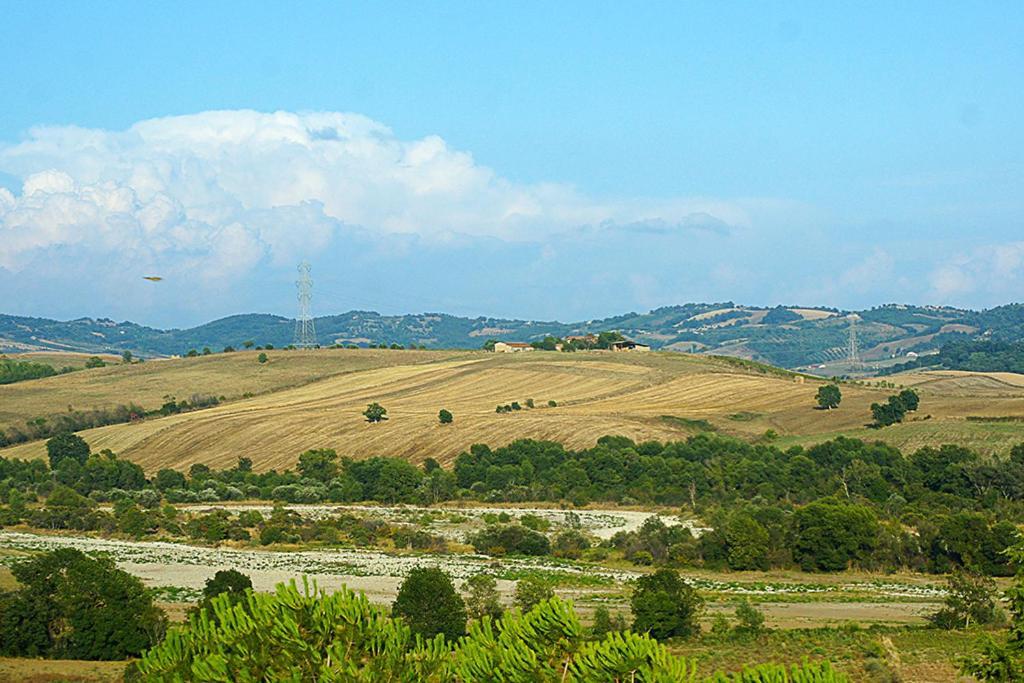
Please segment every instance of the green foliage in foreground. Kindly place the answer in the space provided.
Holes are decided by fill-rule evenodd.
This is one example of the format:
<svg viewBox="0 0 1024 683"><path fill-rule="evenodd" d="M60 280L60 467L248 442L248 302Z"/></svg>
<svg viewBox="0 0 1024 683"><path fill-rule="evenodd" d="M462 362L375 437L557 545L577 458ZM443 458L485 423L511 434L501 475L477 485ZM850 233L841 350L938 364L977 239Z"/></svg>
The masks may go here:
<svg viewBox="0 0 1024 683"><path fill-rule="evenodd" d="M0 655L96 660L115 660L137 655L160 640L166 626L166 619L138 579L117 568L109 558L92 558L75 549L64 548L17 563L11 569L21 588L0 595Z"/></svg>
<svg viewBox="0 0 1024 683"><path fill-rule="evenodd" d="M1009 549L1007 553L1017 568L1015 583L1005 594L1006 603L1011 616L1011 622L1008 635L1005 640L998 640L990 635L984 635L975 653L961 659L960 663L962 672L970 675L980 681L995 681L1001 683L1008 683L1024 680L1024 543L1019 543Z"/></svg>
<svg viewBox="0 0 1024 683"><path fill-rule="evenodd" d="M586 641L586 633L571 605L555 598L541 603L527 613L512 612L496 623L487 617L470 625L468 635L451 644L440 635L428 640L416 636L402 620L389 618L385 609L345 588L329 596L306 587L301 593L293 583L279 585L275 594L247 593L247 600L234 606L226 595L214 598L210 608L216 619L205 611L191 618L187 625L172 629L163 643L146 653L137 664L137 674L142 680L162 682L209 681L267 681L301 683L313 681L381 681L473 683L491 681L598 683L629 681L640 683L698 683L694 661L672 655L652 637L617 631L598 641ZM833 671L828 662L787 668L769 664L732 675L719 674L705 681L715 683L847 683L847 677Z"/></svg>

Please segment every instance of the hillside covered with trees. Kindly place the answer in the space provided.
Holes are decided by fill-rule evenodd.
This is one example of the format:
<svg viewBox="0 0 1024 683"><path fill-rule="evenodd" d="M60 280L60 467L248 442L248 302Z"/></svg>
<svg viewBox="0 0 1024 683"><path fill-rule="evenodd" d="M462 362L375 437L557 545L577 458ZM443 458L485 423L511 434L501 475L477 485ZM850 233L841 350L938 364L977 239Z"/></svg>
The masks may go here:
<svg viewBox="0 0 1024 683"><path fill-rule="evenodd" d="M709 304L693 303L587 321L571 322L515 320L484 317L470 318L434 313L387 316L364 310L316 318L319 344L424 346L430 348L479 348L489 339L529 342L613 330L655 348L742 356L784 367L799 367L845 357L851 312L859 316L858 337L865 360L891 358L911 351L932 352L945 344L983 337L1002 342L1024 341L1024 305L1014 304L983 311L926 306L888 305L862 311L793 307L760 308L722 302ZM55 349L120 353L127 349L138 355L185 354L189 349L241 347L248 341L282 348L293 341L294 319L264 314L243 314L221 319L192 328L161 330L127 322L86 318L65 322L46 319L0 315L0 352L30 349Z"/></svg>

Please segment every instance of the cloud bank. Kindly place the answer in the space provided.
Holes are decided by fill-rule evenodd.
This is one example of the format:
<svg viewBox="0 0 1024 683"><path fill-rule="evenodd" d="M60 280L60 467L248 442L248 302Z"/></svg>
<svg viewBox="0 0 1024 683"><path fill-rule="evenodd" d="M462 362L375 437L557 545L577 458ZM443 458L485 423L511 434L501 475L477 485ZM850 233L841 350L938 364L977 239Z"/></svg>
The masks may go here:
<svg viewBox="0 0 1024 683"><path fill-rule="evenodd" d="M79 249L145 267L195 273L205 279L225 278L247 272L264 260L283 265L321 249L346 227L380 235L409 234L433 241L479 236L517 242L588 226L666 230L723 229L751 224L747 211L733 203L703 199L600 201L583 195L567 185L552 183L527 185L510 182L435 135L412 141L400 140L385 126L359 114L232 111L210 112L142 121L121 132L70 127L35 127L21 143L0 147L0 171L24 179L20 194L0 189L0 267L17 273L37 255L52 249Z"/></svg>

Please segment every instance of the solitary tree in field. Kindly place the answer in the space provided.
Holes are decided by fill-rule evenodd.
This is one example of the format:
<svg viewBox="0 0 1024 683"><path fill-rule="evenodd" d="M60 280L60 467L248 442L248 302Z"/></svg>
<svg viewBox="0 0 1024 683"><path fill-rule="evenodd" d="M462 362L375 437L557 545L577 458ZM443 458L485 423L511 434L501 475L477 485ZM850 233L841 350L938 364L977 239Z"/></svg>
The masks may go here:
<svg viewBox="0 0 1024 683"><path fill-rule="evenodd" d="M363 413L369 423L378 423L387 419L387 409L382 406L379 403L375 402L368 405L367 409Z"/></svg>
<svg viewBox="0 0 1024 683"><path fill-rule="evenodd" d="M125 364L131 364L133 360L133 356L130 350L125 350L122 354L122 362Z"/></svg>
<svg viewBox="0 0 1024 683"><path fill-rule="evenodd" d="M842 398L840 388L834 384L830 384L820 387L817 393L816 398L819 407L823 409L831 410L839 406Z"/></svg>
<svg viewBox="0 0 1024 683"><path fill-rule="evenodd" d="M441 409L438 416L440 424L451 424L453 421L453 414L446 409Z"/></svg>
<svg viewBox="0 0 1024 683"><path fill-rule="evenodd" d="M268 357L266 353L261 352L258 356L257 360L260 364L264 364L268 362Z"/></svg>

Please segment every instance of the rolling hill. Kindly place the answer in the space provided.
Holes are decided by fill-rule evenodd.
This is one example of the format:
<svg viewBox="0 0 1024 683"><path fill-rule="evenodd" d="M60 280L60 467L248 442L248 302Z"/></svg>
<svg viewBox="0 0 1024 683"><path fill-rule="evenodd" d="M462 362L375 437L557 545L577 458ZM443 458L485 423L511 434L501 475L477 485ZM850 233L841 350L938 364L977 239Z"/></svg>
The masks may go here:
<svg viewBox="0 0 1024 683"><path fill-rule="evenodd" d="M847 374L852 370L842 364L847 352L849 324L846 311L800 307L757 308L728 303L686 304L602 319L569 323L426 314L387 316L359 310L315 319L321 346L393 344L423 346L434 349L479 349L488 338L530 342L545 337L615 330L658 349L737 356L788 368L813 368L822 375ZM107 352L118 354L125 349L147 357L181 355L190 349L219 351L227 346L239 347L248 339L259 345L287 346L293 340L294 320L266 314L247 314L228 317L189 329L158 330L128 322L86 318L64 322L45 319L0 315L0 352L48 351ZM863 358L874 371L897 361L909 351L929 354L946 342L980 337L1010 341L1024 340L1024 305L1008 305L981 312L942 307L890 305L859 311L858 336Z"/></svg>
<svg viewBox="0 0 1024 683"><path fill-rule="evenodd" d="M870 404L888 397L892 389L854 384L843 385L843 403L837 411L814 410L818 380L732 358L683 354L606 352L493 354L477 351L405 351L328 349L312 351L271 352L270 363L258 364L255 351L106 367L0 387L0 425L45 414L71 404L80 409L132 400L148 408L158 406L164 395L221 394L228 400L217 407L81 432L95 449L109 448L152 472L164 467L186 468L197 461L219 467L231 466L244 455L259 469L290 467L307 448L330 447L347 456L393 455L419 462L431 456L445 463L474 443L500 445L518 438L549 439L584 448L608 433L639 439L678 439L709 430L750 440L763 440L770 429L780 444L817 442L840 434L880 440L908 449L943 443L962 443L986 452L1004 452L1024 439L1024 377L1017 375L983 375L968 373L921 373L891 378L896 383L920 387L921 409L904 424L880 430L866 429ZM45 454L44 443L36 441L0 450L3 457L39 457ZM360 412L373 400L387 406L389 421L367 424ZM495 406L534 399L535 407L498 415ZM455 424L441 426L436 416L442 407L454 412Z"/></svg>

